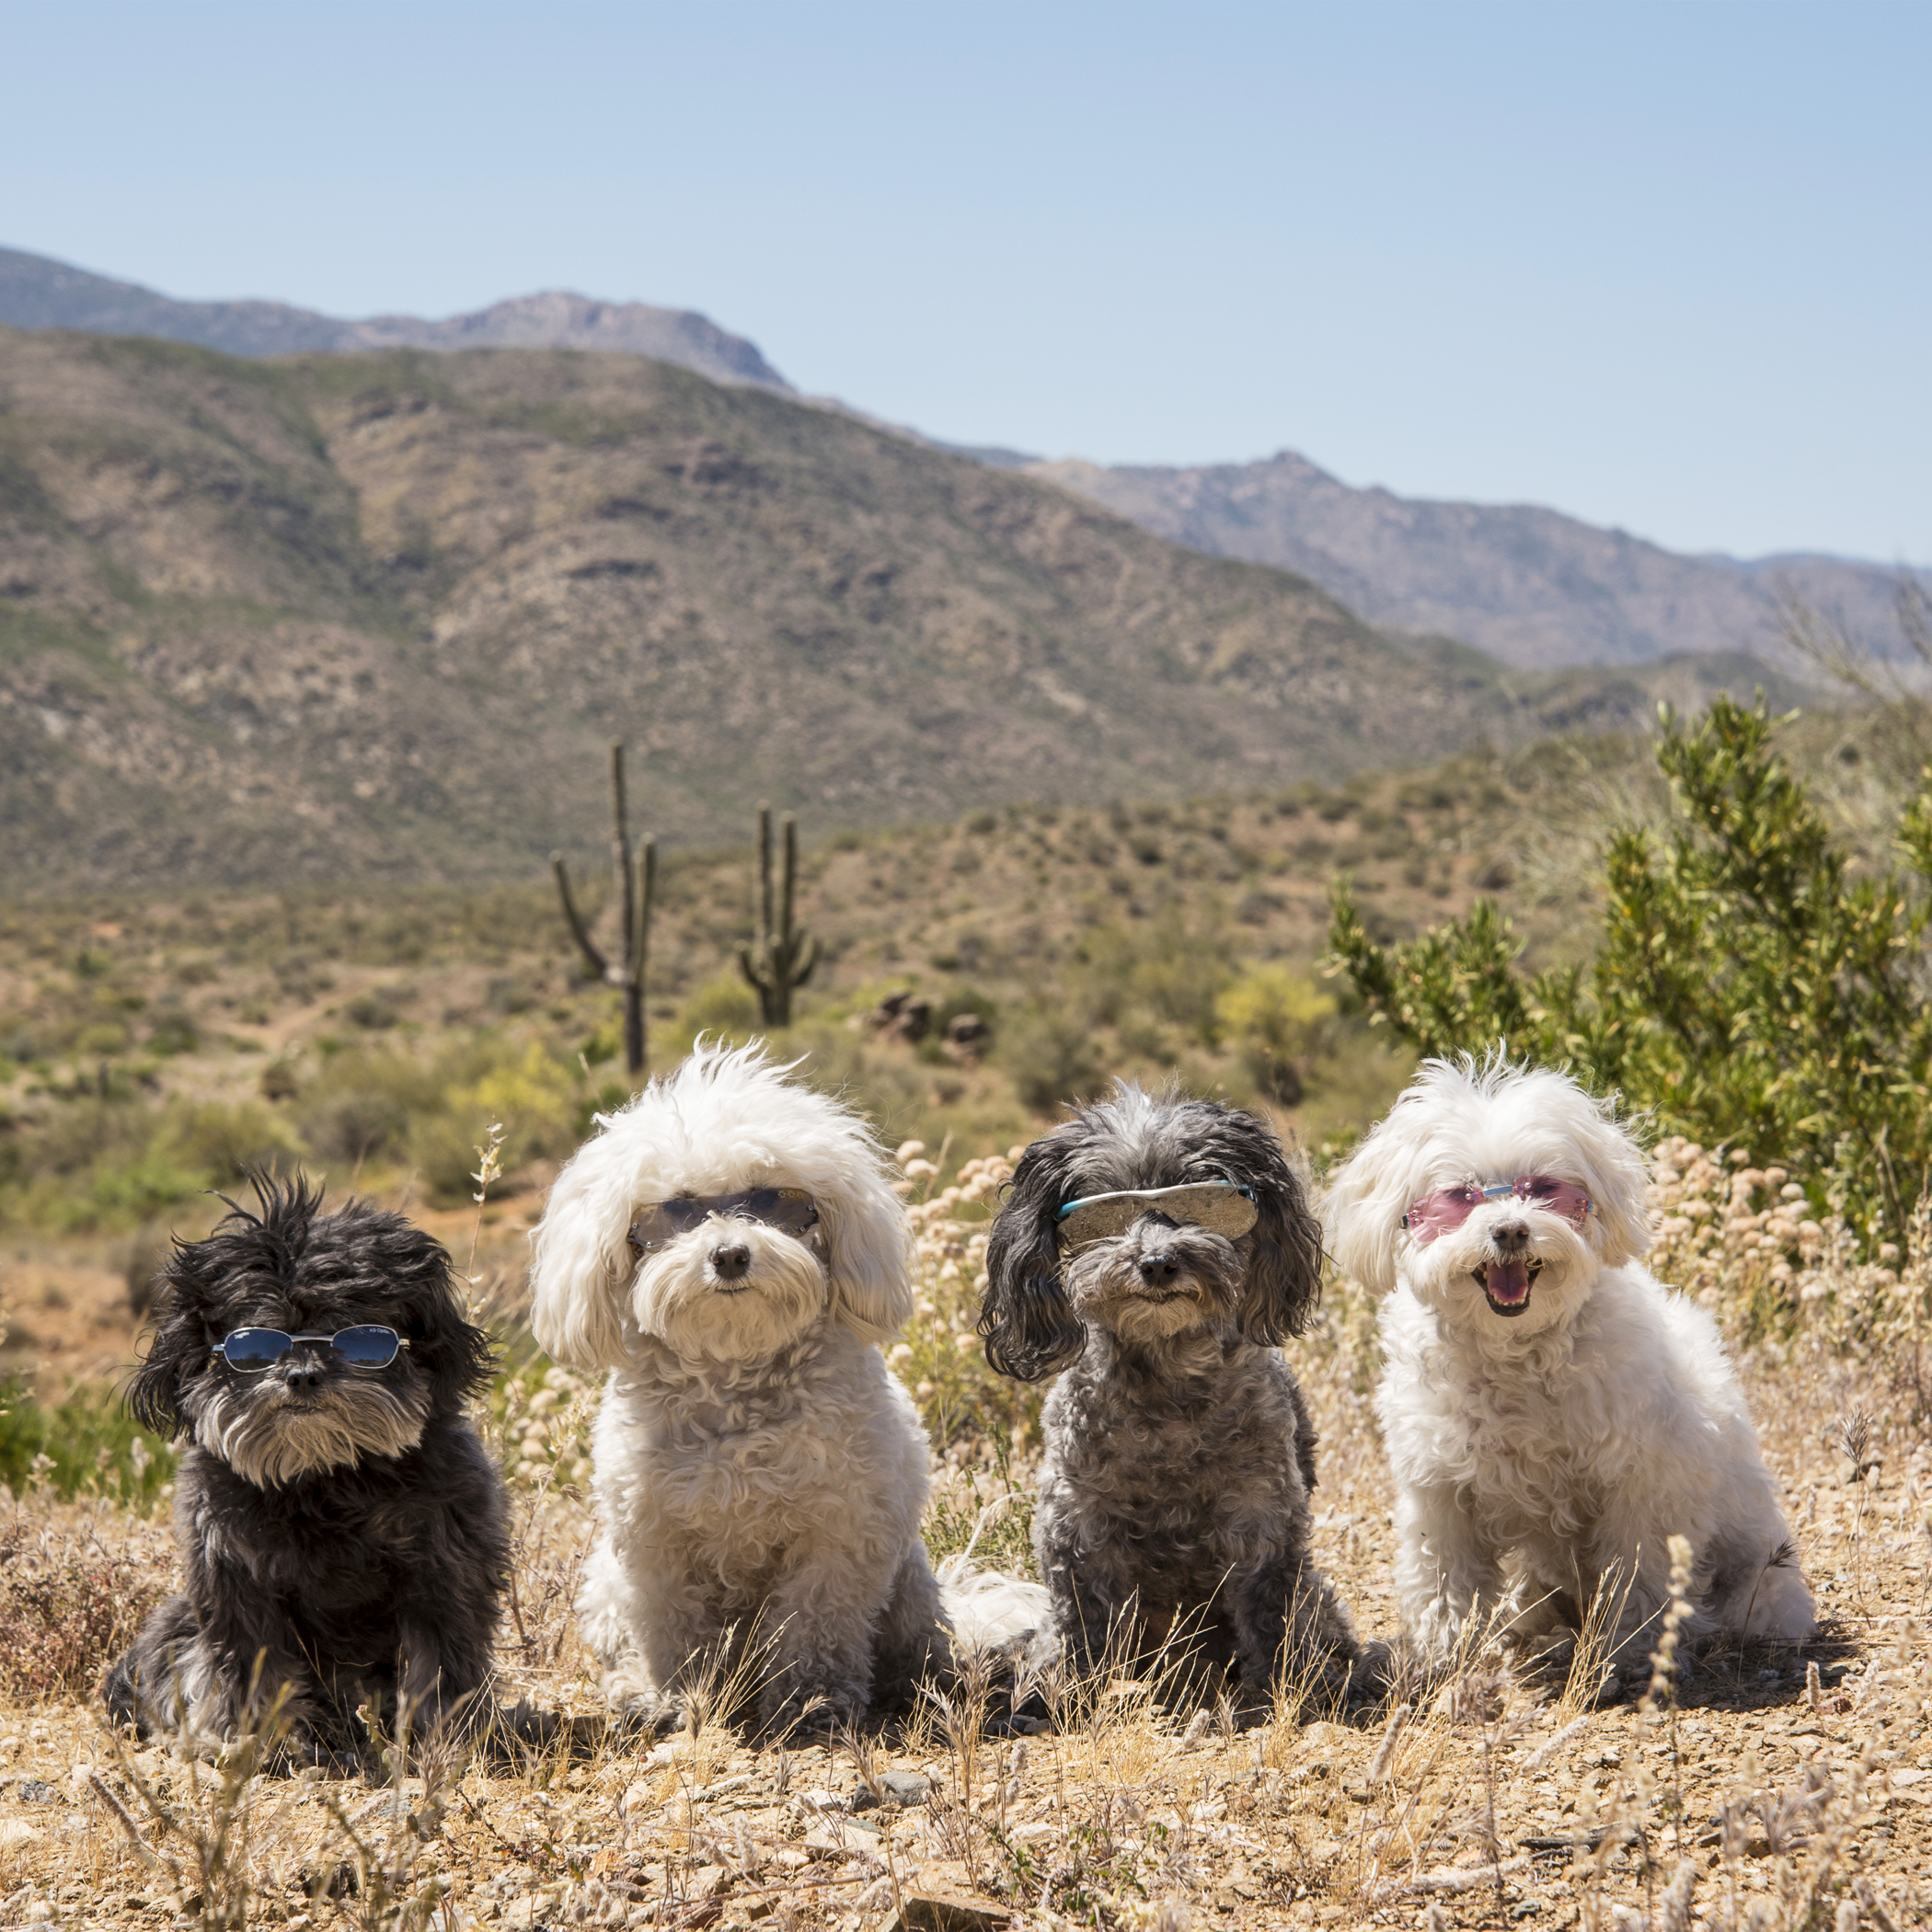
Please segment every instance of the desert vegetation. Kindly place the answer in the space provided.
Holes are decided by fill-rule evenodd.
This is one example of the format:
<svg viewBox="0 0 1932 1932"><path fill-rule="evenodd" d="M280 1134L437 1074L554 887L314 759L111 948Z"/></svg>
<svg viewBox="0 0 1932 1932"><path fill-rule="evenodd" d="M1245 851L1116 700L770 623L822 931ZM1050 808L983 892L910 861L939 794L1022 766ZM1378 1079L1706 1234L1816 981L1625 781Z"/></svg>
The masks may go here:
<svg viewBox="0 0 1932 1932"><path fill-rule="evenodd" d="M1654 1151L1658 1271L1708 1305L1731 1340L1827 1621L1806 1650L1661 1650L1641 1702L1602 1706L1586 1642L1567 1682L1529 1681L1490 1640L1351 1725L1283 1683L1267 1725L1162 1702L1158 1673L1035 1685L1053 1721L1040 1735L1005 1735L973 1681L880 1735L787 1751L735 1731L727 1684L702 1722L661 1742L628 1742L604 1725L569 1611L588 1539L589 1430L596 1390L538 1355L523 1325L522 1241L553 1164L625 1087L615 1003L580 974L547 880L516 889L15 903L0 934L0 1202L10 1386L0 1409L0 1924L428 1927L1001 1925L1912 1926L1932 1911L1932 1737L1927 1736L1932 1223L1916 1172L1883 1227L1832 1144L1779 1144L1775 1109L1733 1132L1662 1119ZM1675 807L1648 745L1582 740L1397 776L1176 805L1024 809L813 845L799 854L799 911L823 949L783 1041L870 1110L898 1160L917 1236L917 1313L888 1351L928 1421L937 1477L926 1530L935 1553L1026 1568L1038 1396L991 1374L973 1329L987 1224L1012 1155L1064 1098L1119 1071L1180 1079L1271 1110L1321 1167L1397 1091L1416 1052L1348 974L1326 970L1331 878L1346 870L1363 944L1395 959L1448 921L1510 920L1523 971L1590 975L1606 915L1593 854L1615 825L1670 838ZM516 1585L499 1649L501 1697L572 1721L505 1732L465 1754L393 1753L359 1783L267 1775L261 1738L211 1765L112 1737L93 1695L102 1665L170 1577L170 1449L119 1420L112 1397L162 1235L213 1218L205 1195L260 1162L293 1161L416 1213L445 1238L503 1352L486 1424L515 1499ZM1373 1307L1339 1278L1294 1360L1321 1428L1316 1549L1368 1636L1393 1635L1388 1483L1367 1401L1376 1365ZM701 1030L754 1031L753 999L733 956L753 933L753 864L742 851L661 860L651 941L650 1052L661 1064ZM1781 724L1769 736L1841 857L1848 892L1881 878L1916 775L1832 719Z"/></svg>

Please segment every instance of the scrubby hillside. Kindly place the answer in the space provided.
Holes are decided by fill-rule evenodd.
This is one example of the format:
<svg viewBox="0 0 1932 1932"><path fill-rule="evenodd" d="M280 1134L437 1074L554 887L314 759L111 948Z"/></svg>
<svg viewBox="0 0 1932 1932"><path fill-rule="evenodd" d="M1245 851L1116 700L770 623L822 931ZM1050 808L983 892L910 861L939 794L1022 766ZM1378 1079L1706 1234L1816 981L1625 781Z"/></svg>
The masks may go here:
<svg viewBox="0 0 1932 1932"><path fill-rule="evenodd" d="M600 835L595 769L607 736L624 735L643 753L638 818L674 842L735 838L757 798L810 810L822 829L930 819L1022 798L1052 804L1321 781L1473 744L1510 746L1561 725L1616 729L1645 717L1660 684L1690 699L1752 664L1524 679L1458 646L1393 643L1300 577L1179 548L1045 484L923 447L835 413L635 358L529 350L241 362L178 344L0 332L0 880L17 891L146 883L237 885L360 878L527 877L547 850Z"/></svg>

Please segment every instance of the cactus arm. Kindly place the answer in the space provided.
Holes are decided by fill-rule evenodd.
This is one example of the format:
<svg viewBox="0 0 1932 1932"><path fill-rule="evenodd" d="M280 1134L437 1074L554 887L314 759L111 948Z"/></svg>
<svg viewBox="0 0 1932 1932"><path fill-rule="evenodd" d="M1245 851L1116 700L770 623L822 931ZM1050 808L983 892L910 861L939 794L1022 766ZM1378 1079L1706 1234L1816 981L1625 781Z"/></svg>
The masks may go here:
<svg viewBox="0 0 1932 1932"><path fill-rule="evenodd" d="M559 891L563 910L571 933L596 977L601 980L607 978L608 967L604 955L592 940L587 927L576 905L570 890L565 859L560 852L552 853L552 867Z"/></svg>
<svg viewBox="0 0 1932 1932"><path fill-rule="evenodd" d="M627 825L623 742L614 740L610 746L613 827L612 845L614 880L619 902L619 931L623 955L616 976L617 983L627 987L635 983L632 972L635 927L635 894Z"/></svg>
<svg viewBox="0 0 1932 1932"><path fill-rule="evenodd" d="M780 930L781 941L788 949L792 942L797 854L797 829L794 814L786 813L783 822L782 921Z"/></svg>
<svg viewBox="0 0 1932 1932"><path fill-rule="evenodd" d="M769 806L761 805L759 814L759 845L761 889L761 944L768 949L773 931L771 818Z"/></svg>
<svg viewBox="0 0 1932 1932"><path fill-rule="evenodd" d="M640 988L644 983L648 960L649 936L655 890L656 856L654 839L646 839L638 854L636 866L636 912L629 953L628 975L630 983Z"/></svg>

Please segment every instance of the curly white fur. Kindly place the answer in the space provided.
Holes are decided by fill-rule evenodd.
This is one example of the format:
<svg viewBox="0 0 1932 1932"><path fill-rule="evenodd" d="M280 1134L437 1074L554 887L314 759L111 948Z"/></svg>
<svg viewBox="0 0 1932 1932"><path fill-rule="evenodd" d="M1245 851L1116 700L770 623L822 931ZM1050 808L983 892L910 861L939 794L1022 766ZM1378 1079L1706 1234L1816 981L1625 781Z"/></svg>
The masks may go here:
<svg viewBox="0 0 1932 1932"><path fill-rule="evenodd" d="M578 1604L611 1701L670 1714L704 1676L721 1668L754 1686L757 1721L768 1731L861 1721L869 1707L903 1699L946 1641L941 1598L918 1533L927 1486L927 1443L912 1402L878 1350L912 1313L909 1223L874 1136L857 1114L792 1081L755 1046L733 1052L705 1045L611 1117L561 1172L535 1236L535 1333L559 1363L611 1371L593 1439L601 1535ZM680 1196L713 1197L769 1184L806 1189L818 1207L819 1225L802 1238L742 1217L711 1221L639 1259L627 1248L627 1231L643 1207ZM749 1249L749 1267L720 1276L716 1259L724 1242Z"/></svg>
<svg viewBox="0 0 1932 1932"><path fill-rule="evenodd" d="M1717 1327L1703 1310L1661 1285L1640 1261L1649 1242L1643 1153L1612 1111L1561 1073L1515 1068L1496 1058L1484 1066L1432 1060L1335 1179L1327 1205L1328 1244L1342 1270L1378 1296L1386 1362L1377 1403L1397 1489L1397 1586L1405 1631L1438 1662L1454 1651L1466 1625L1501 1606L1523 1634L1573 1629L1603 1583L1621 1608L1610 1633L1616 1658L1639 1656L1668 1594L1668 1538L1682 1534L1694 1549L1692 1635L1720 1629L1761 1639L1802 1641L1814 1629L1813 1600L1797 1566L1778 1486L1765 1466ZM1512 1179L1527 1174L1580 1182L1593 1203L1582 1227L1513 1197L1486 1202L1459 1228L1419 1244L1400 1224L1409 1203L1444 1186ZM1506 1302L1527 1276L1527 1303L1506 1314L1484 1291L1505 1264L1515 1271Z"/></svg>

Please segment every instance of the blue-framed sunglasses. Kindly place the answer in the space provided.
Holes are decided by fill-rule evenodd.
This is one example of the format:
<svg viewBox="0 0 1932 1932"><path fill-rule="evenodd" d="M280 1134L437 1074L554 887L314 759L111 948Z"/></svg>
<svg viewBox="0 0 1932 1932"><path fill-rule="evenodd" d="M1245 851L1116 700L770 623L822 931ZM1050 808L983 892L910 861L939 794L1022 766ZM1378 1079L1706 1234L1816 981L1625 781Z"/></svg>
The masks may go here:
<svg viewBox="0 0 1932 1932"><path fill-rule="evenodd" d="M1225 1179L1152 1190L1125 1190L1097 1195L1063 1204L1055 1214L1058 1236L1071 1249L1123 1234L1144 1214L1156 1211L1177 1224L1199 1225L1234 1240L1247 1234L1255 1225L1259 1212L1252 1189Z"/></svg>
<svg viewBox="0 0 1932 1932"><path fill-rule="evenodd" d="M268 1328L243 1328L231 1332L216 1344L213 1351L230 1368L244 1374L262 1373L281 1361L300 1343L316 1343L331 1347L353 1367L377 1370L390 1365L409 1343L389 1327L368 1325L349 1328L331 1334L293 1334Z"/></svg>

